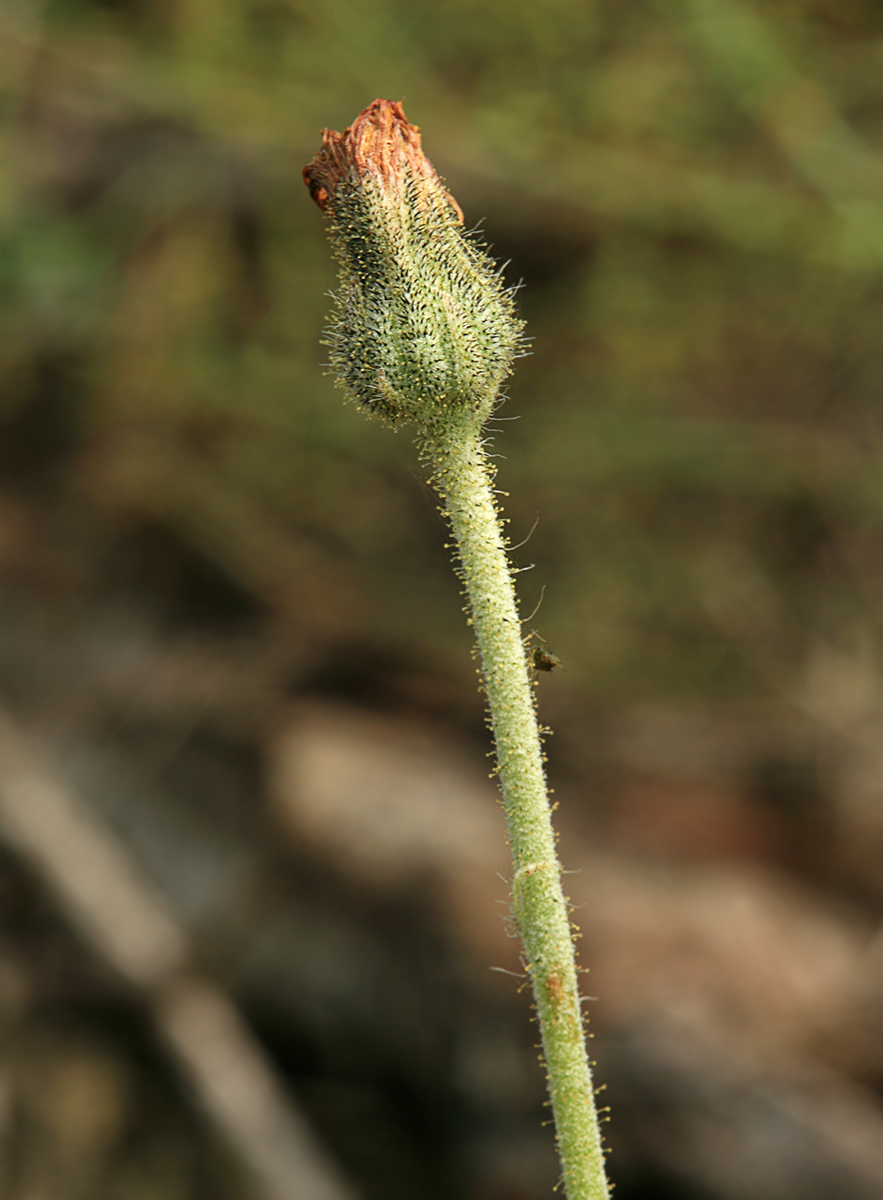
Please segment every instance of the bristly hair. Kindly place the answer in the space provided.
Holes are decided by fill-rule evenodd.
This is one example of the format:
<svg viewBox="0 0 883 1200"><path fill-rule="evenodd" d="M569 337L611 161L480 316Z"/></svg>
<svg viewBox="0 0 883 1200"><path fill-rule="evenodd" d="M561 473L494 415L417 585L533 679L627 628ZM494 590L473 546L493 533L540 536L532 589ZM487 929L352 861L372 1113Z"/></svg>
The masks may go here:
<svg viewBox="0 0 883 1200"><path fill-rule="evenodd" d="M400 104L376 99L342 135L326 129L322 148L303 173L312 196L329 218L329 233L342 274L327 338L332 371L355 402L395 424L407 422L427 431L456 412L482 423L492 413L522 342L523 324L517 316L512 290L504 284L501 271L474 233L463 229L463 214L422 152L419 128L408 123Z"/></svg>

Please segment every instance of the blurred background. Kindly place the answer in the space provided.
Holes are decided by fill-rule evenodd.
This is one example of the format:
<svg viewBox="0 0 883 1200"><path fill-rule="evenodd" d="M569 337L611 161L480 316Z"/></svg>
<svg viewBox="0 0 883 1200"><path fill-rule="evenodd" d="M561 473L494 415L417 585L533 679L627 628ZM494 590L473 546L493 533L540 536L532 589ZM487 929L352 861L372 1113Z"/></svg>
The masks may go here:
<svg viewBox="0 0 883 1200"><path fill-rule="evenodd" d="M519 363L494 436L524 614L566 667L538 683L568 892L574 905L618 1200L874 1200L883 1185L883 7L859 0L438 0L3 0L0 24L0 1196L20 1200L541 1200L557 1183L553 1138L517 943L507 924L507 858L471 644L438 510L411 443L346 405L323 370L322 331L335 278L321 219L300 180L326 126L342 130L375 96L402 99L429 156L520 292L533 354Z"/></svg>

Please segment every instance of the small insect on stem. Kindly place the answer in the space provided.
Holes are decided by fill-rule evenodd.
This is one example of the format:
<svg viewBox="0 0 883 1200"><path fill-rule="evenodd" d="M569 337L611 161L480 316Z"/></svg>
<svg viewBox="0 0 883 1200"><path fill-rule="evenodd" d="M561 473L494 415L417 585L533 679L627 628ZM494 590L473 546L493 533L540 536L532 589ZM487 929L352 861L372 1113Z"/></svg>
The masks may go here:
<svg viewBox="0 0 883 1200"><path fill-rule="evenodd" d="M534 637L543 642L543 646L537 646L532 649L529 659L531 666L532 681L537 681L539 673L550 673L558 668L565 669L561 661L546 645L545 641L536 631L532 629L527 641Z"/></svg>

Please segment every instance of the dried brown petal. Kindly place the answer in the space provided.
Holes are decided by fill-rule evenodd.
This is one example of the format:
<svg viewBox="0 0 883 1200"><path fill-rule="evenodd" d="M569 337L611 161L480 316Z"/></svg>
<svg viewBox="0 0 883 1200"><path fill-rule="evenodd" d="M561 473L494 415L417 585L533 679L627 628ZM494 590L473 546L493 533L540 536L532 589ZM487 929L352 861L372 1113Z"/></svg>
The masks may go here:
<svg viewBox="0 0 883 1200"><path fill-rule="evenodd" d="M364 407L396 424L410 422L425 431L455 420L472 425L483 422L493 410L519 344L522 326L501 274L475 238L463 231L463 216L422 151L419 128L408 123L400 103L377 98L343 134L325 129L321 149L303 173L315 203L330 217L327 228L340 269L334 316L328 334L331 368L348 394Z"/></svg>
<svg viewBox="0 0 883 1200"><path fill-rule="evenodd" d="M402 194L409 179L419 185L421 180L433 190L442 193L462 223L463 215L459 205L442 186L432 165L422 151L419 127L408 123L401 103L378 98L373 101L342 134L330 129L323 130L323 145L311 163L304 168L303 176L313 198L323 212L334 213L334 198L340 184L351 173L357 178L376 176L388 192Z"/></svg>

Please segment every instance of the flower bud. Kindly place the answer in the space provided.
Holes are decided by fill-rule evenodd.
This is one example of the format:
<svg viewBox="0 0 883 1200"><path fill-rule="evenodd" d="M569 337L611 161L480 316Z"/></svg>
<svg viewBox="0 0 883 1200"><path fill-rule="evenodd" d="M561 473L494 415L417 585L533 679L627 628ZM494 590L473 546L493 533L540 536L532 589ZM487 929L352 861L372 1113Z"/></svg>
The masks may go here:
<svg viewBox="0 0 883 1200"><path fill-rule="evenodd" d="M419 128L408 123L400 103L377 98L342 135L325 129L321 150L303 172L313 198L328 218L331 240L342 271L329 340L332 370L355 401L394 423L411 422L427 433L462 417L482 423L492 411L501 384L509 373L522 331L511 295L494 263L463 228L463 214L422 152Z"/></svg>

